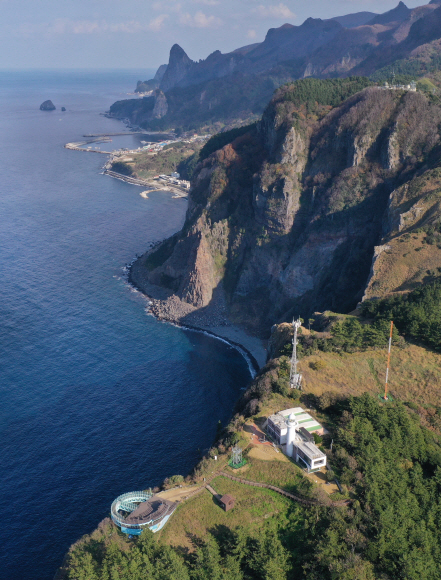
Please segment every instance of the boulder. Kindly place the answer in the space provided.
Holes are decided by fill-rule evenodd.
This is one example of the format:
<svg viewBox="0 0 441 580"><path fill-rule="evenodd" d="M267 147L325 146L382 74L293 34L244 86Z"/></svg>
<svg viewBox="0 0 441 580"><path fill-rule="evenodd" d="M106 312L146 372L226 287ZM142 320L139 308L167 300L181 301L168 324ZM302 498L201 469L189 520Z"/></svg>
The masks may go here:
<svg viewBox="0 0 441 580"><path fill-rule="evenodd" d="M66 108L65 107L61 107L61 111L64 112L66 111Z"/></svg>
<svg viewBox="0 0 441 580"><path fill-rule="evenodd" d="M56 109L56 108L51 100L45 100L40 106L40 110L45 111L52 111Z"/></svg>

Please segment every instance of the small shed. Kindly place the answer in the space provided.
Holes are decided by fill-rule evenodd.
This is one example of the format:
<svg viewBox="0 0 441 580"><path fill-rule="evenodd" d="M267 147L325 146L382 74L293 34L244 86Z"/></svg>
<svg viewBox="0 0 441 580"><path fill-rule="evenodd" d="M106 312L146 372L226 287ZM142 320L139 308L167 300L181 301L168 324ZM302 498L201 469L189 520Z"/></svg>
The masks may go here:
<svg viewBox="0 0 441 580"><path fill-rule="evenodd" d="M219 500L221 507L226 511L228 511L234 507L235 500L232 496L227 494L228 495L223 495Z"/></svg>

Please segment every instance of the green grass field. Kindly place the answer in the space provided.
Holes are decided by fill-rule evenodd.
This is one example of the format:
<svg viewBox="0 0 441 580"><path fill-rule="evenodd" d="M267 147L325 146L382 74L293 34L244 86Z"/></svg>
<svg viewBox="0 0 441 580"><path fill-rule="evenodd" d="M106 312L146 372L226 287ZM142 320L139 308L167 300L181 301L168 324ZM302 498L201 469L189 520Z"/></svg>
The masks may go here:
<svg viewBox="0 0 441 580"><path fill-rule="evenodd" d="M286 522L288 512L293 509L296 503L270 490L255 488L232 481L220 475L211 481L211 486L220 494L231 494L235 499L235 507L228 512L224 512L207 489L180 505L165 527L158 534L160 541L191 550L193 549L192 537L205 538L208 532L215 534L219 533L223 526L233 529L239 526L245 526L251 535L256 534L264 521L273 517L279 518L281 522Z"/></svg>

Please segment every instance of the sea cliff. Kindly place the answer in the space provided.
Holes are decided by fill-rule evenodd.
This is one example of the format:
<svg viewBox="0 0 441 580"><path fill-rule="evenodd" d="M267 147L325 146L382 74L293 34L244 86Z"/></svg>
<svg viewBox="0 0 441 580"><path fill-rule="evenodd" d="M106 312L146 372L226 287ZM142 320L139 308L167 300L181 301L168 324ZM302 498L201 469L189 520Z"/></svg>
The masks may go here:
<svg viewBox="0 0 441 580"><path fill-rule="evenodd" d="M152 285L149 295L155 298L155 286L168 292L167 304L175 303L176 320L190 311L222 313L222 318L243 327L256 336L267 337L274 322L285 320L299 313L306 317L315 311L331 310L348 313L377 286L378 248L391 237L407 234L438 219L435 211L440 144L441 108L420 92L394 91L366 86L366 79L353 78L340 81L304 80L281 88L275 95L257 126L200 161L194 173L186 220L183 229L143 257L136 266L136 277ZM416 280L424 277L425 262L412 270L406 270L387 284L387 293L411 289ZM441 257L433 247L427 249L427 262L432 270L441 266ZM425 192L424 209L409 211ZM394 224L401 219L405 224L399 232Z"/></svg>

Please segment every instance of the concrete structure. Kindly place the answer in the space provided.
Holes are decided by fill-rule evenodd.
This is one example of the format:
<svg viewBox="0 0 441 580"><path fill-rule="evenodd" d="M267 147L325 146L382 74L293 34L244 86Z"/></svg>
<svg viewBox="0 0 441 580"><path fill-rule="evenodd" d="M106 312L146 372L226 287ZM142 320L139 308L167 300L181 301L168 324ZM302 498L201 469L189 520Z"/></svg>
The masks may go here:
<svg viewBox="0 0 441 580"><path fill-rule="evenodd" d="M300 427L298 430L299 433L305 441L309 442L314 443L314 438L311 432L308 432L304 427Z"/></svg>
<svg viewBox="0 0 441 580"><path fill-rule="evenodd" d="M299 426L294 413L292 412L286 420L287 431L286 436L286 454L291 457L293 457L294 451L294 444L296 440L296 432Z"/></svg>
<svg viewBox="0 0 441 580"><path fill-rule="evenodd" d="M418 91L417 90L416 82L414 81L413 80L410 84L402 85L398 85L394 83L390 84L386 81L382 87L381 86L382 89L391 90L404 90L414 92Z"/></svg>
<svg viewBox="0 0 441 580"><path fill-rule="evenodd" d="M190 189L190 182L185 180L182 180L175 178L172 173L170 176L162 174L158 176L158 179L167 182L185 189Z"/></svg>
<svg viewBox="0 0 441 580"><path fill-rule="evenodd" d="M286 419L293 413L298 425L298 429L303 428L310 433L324 434L324 428L301 407L284 410L272 415L268 418L267 429L269 435L280 445L286 444L286 437L288 429L286 422Z"/></svg>
<svg viewBox="0 0 441 580"><path fill-rule="evenodd" d="M296 462L304 466L308 472L318 471L319 470L326 465L327 457L315 444L303 441L298 438L293 445L293 453L292 457L296 460Z"/></svg>
<svg viewBox="0 0 441 580"><path fill-rule="evenodd" d="M294 459L298 463L305 467L309 472L318 470L326 465L326 456L314 443L312 432L323 433L322 426L300 407L279 412L269 417L267 424L267 431L270 437L274 439L284 450L285 454Z"/></svg>
<svg viewBox="0 0 441 580"><path fill-rule="evenodd" d="M120 496L112 503L111 510L111 516L114 523L120 527L122 532L132 535L140 535L143 529L148 528L153 532L159 531L165 524L176 508L178 504L147 492L130 492Z"/></svg>
<svg viewBox="0 0 441 580"><path fill-rule="evenodd" d="M225 511L228 511L234 507L234 498L230 495L226 494L219 498L219 502Z"/></svg>

